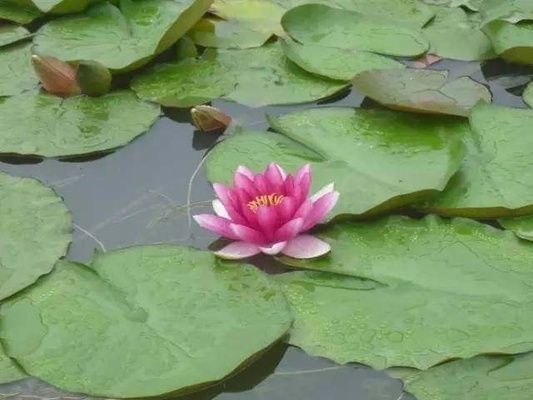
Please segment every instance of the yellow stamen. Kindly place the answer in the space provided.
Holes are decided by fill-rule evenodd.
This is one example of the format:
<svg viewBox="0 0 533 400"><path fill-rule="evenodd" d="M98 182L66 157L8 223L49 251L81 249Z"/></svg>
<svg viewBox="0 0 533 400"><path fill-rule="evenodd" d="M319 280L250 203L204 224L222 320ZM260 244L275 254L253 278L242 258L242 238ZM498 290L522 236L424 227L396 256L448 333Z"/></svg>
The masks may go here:
<svg viewBox="0 0 533 400"><path fill-rule="evenodd" d="M267 195L256 196L253 200L248 202L247 206L251 211L255 213L259 207L266 206L276 206L282 203L284 196L276 193L274 193Z"/></svg>

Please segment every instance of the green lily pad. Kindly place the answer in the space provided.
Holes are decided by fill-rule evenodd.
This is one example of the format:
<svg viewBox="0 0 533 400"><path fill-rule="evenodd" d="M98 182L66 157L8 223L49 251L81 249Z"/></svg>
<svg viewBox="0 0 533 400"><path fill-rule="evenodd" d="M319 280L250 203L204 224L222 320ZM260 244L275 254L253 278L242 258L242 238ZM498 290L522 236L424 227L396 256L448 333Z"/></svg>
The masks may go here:
<svg viewBox="0 0 533 400"><path fill-rule="evenodd" d="M506 218L500 219L499 222L505 229L513 231L517 236L523 239L533 241L533 216L523 216L522 217Z"/></svg>
<svg viewBox="0 0 533 400"><path fill-rule="evenodd" d="M4 299L35 282L42 275L48 273L59 258L65 255L70 242L71 216L59 197L53 191L34 179L14 177L0 172L0 300Z"/></svg>
<svg viewBox="0 0 533 400"><path fill-rule="evenodd" d="M2 324L0 329L7 354L12 357L30 374L66 390L105 397L136 397L143 398L188 390L222 379L275 342L286 333L291 324L292 316L282 293L261 271L249 265L220 263L211 253L184 247L166 245L134 247L97 255L90 268L69 262L59 262L54 271L31 288L8 300L1 306Z"/></svg>
<svg viewBox="0 0 533 400"><path fill-rule="evenodd" d="M31 0L3 0L0 3L0 19L11 21L21 24L26 24L31 22L35 19L41 16L41 12L34 5Z"/></svg>
<svg viewBox="0 0 533 400"><path fill-rule="evenodd" d="M66 14L71 13L75 13L83 11L92 3L96 3L96 0L32 0L35 6L41 11L45 13Z"/></svg>
<svg viewBox="0 0 533 400"><path fill-rule="evenodd" d="M471 131L467 131L464 137L467 153L460 171L452 178L445 191L430 204L424 210L445 215L465 216L477 218L494 218L515 215L531 214L533 210L533 177L530 173L530 162L533 156L533 136L529 133L533 122L533 111L486 104L480 104L472 110L470 117Z"/></svg>
<svg viewBox="0 0 533 400"><path fill-rule="evenodd" d="M286 32L294 39L303 44L309 44L346 49L353 49L373 52L387 55L400 56L417 56L427 51L429 47L429 43L420 30L413 27L390 23L355 12L314 4L295 7L283 15L282 25Z"/></svg>
<svg viewBox="0 0 533 400"><path fill-rule="evenodd" d="M32 47L31 42L23 42L0 48L0 97L7 96L16 95L34 88L39 84L39 80L35 73L31 63Z"/></svg>
<svg viewBox="0 0 533 400"><path fill-rule="evenodd" d="M334 210L335 214L369 214L397 208L421 198L427 198L443 188L461 163L463 152L459 132L469 129L465 122L457 118L420 116L388 111L345 108L317 108L270 118L271 127L282 134L271 133L245 132L229 137L215 147L207 160L207 177L212 182L230 182L234 171L240 164L259 171L273 160L289 170L294 170L307 162L313 165L313 189L317 190L328 183L334 182L341 196Z"/></svg>
<svg viewBox="0 0 533 400"><path fill-rule="evenodd" d="M0 384L8 383L20 380L26 378L27 376L5 353L2 346L0 344Z"/></svg>
<svg viewBox="0 0 533 400"><path fill-rule="evenodd" d="M21 26L13 24L2 24L0 27L0 47L8 45L19 41L29 37L31 35L29 31L25 28Z"/></svg>
<svg viewBox="0 0 533 400"><path fill-rule="evenodd" d="M84 13L50 21L37 32L35 39L35 52L58 58L64 61L90 60L95 61L116 72L134 69L149 61L152 57L168 48L189 29L193 26L209 7L211 0L121 0L119 7L106 3L93 5Z"/></svg>
<svg viewBox="0 0 533 400"><path fill-rule="evenodd" d="M514 235L468 219L445 220L431 215L420 221L398 216L367 223L344 223L331 226L319 235L332 246L330 255L314 260L281 259L287 264L321 272L289 274L280 278L296 318L289 341L311 354L330 358L340 363L359 362L378 368L401 366L425 369L449 359L471 357L481 353L517 353L531 350L533 346L533 268L533 244L517 239ZM348 281L350 275L357 278L353 283ZM314 274L320 274L320 280L316 280ZM342 275L324 273L334 272Z"/></svg>
<svg viewBox="0 0 533 400"><path fill-rule="evenodd" d="M516 23L523 20L533 20L533 2L530 0L484 0L479 9L483 25L496 20L503 20L512 23Z"/></svg>
<svg viewBox="0 0 533 400"><path fill-rule="evenodd" d="M491 94L487 87L466 76L447 83L448 71L443 71L412 69L396 70L398 69L388 70L367 71L359 74L353 79L353 84L356 89L369 97L390 108L398 110L464 116L468 116L472 108L480 101L491 102Z"/></svg>
<svg viewBox="0 0 533 400"><path fill-rule="evenodd" d="M495 52L504 59L511 62L529 65L533 65L533 21L525 21L514 24L504 21L497 20L489 23L483 29L491 40Z"/></svg>
<svg viewBox="0 0 533 400"><path fill-rule="evenodd" d="M176 63L159 65L132 81L131 87L141 98L159 103L166 106L179 107L188 107L207 102L216 98L221 97L254 107L275 104L287 104L309 102L330 96L347 87L346 83L316 76L304 71L285 57L279 43L275 43L258 48L239 50L218 50L207 51L201 60L186 60Z"/></svg>
<svg viewBox="0 0 533 400"><path fill-rule="evenodd" d="M482 5L485 0L450 0L449 5L451 7L463 7L468 9L472 11L479 11Z"/></svg>
<svg viewBox="0 0 533 400"><path fill-rule="evenodd" d="M417 400L454 400L462 398L470 400L530 400L533 389L533 352L521 355L507 356L490 355L455 361L424 371L412 376L405 380L405 390L416 395ZM467 392L468 398L464 397Z"/></svg>
<svg viewBox="0 0 533 400"><path fill-rule="evenodd" d="M140 101L132 91L118 91L99 97L77 96L65 99L37 91L29 91L16 96L0 99L0 124L3 128L0 134L0 153L12 153L50 157L56 157L89 154L111 150L124 145L149 129L161 113L158 106Z"/></svg>
<svg viewBox="0 0 533 400"><path fill-rule="evenodd" d="M429 39L431 46L429 52L442 57L467 61L484 60L496 57L490 40L481 30L478 22L474 21L462 8L455 8L439 7L434 20L423 29L424 34Z"/></svg>
<svg viewBox="0 0 533 400"><path fill-rule="evenodd" d="M370 52L351 49L343 49L310 44L303 45L290 39L282 40L282 47L285 54L288 58L302 68L309 72L335 79L342 80L350 80L357 74L364 71L371 70L401 68L406 68L403 64L392 59L376 54Z"/></svg>
<svg viewBox="0 0 533 400"><path fill-rule="evenodd" d="M523 98L525 103L531 107L533 108L533 85L531 82L526 88L523 94Z"/></svg>

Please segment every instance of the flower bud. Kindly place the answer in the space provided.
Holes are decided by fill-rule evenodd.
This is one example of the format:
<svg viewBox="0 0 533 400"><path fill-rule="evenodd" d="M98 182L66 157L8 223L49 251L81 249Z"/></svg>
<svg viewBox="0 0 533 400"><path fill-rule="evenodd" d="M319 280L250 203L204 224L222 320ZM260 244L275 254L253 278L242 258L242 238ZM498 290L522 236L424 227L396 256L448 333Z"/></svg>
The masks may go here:
<svg viewBox="0 0 533 400"><path fill-rule="evenodd" d="M62 97L67 97L81 93L76 79L76 68L65 62L53 57L48 56L32 55L32 62L34 69L44 88L49 93Z"/></svg>
<svg viewBox="0 0 533 400"><path fill-rule="evenodd" d="M218 109L214 107L206 105L199 105L191 109L191 114L194 125L199 129L204 132L211 132L220 130L224 130L231 122L231 117Z"/></svg>

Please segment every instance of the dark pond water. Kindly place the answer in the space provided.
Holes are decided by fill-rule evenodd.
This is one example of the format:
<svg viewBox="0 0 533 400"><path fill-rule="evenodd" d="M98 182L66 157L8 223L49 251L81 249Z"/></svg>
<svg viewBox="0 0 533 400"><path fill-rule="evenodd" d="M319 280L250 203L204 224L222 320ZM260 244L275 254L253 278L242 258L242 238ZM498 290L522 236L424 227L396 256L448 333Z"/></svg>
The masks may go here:
<svg viewBox="0 0 533 400"><path fill-rule="evenodd" d="M68 253L71 260L89 261L95 248L104 251L133 245L162 243L184 244L206 249L216 238L191 223L189 215L209 208L213 194L201 168L201 162L207 151L221 137L195 131L190 122L188 110L165 110L165 115L144 135L125 147L103 157L86 160L65 161L51 160L1 159L0 170L14 175L34 177L55 189L64 199L74 218L73 242ZM216 386L180 399L187 400L326 400L414 400L412 396L402 392L402 384L384 373L359 365L339 366L325 359L310 357L300 350L280 344L245 370ZM500 61L492 61L486 64L442 61L431 68L450 70L452 77L468 75L482 83L488 84L494 96L494 103L524 108L520 95L523 87L533 76L533 69L507 65ZM34 379L26 380L0 386L0 399L22 399L75 400L89 398L81 395L67 394ZM232 103L218 101L213 104L231 114L237 123L259 129L266 128L265 113L277 114L313 105L252 109ZM326 105L376 107L356 92L348 92ZM267 272L275 273L283 271L283 267L273 264L266 258L257 258L252 261Z"/></svg>

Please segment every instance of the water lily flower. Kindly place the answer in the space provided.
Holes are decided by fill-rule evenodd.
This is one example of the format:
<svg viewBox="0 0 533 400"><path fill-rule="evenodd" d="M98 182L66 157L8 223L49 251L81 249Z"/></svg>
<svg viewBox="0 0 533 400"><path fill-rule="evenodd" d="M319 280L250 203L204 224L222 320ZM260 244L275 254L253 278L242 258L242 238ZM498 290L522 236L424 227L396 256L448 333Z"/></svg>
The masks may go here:
<svg viewBox="0 0 533 400"><path fill-rule="evenodd" d="M216 215L206 214L193 216L199 225L223 237L234 240L234 241L214 254L224 259L238 259L252 256L261 252L270 255L281 253L294 258L312 258L320 256L330 251L329 244L309 234L305 233L318 224L335 205L339 196L332 183L327 185L309 198L312 173L310 164L305 165L292 175L288 175L277 163L271 163L264 172L255 174L244 166L239 166L235 173L233 187L228 187L217 182L213 186L218 198L212 202Z"/></svg>

